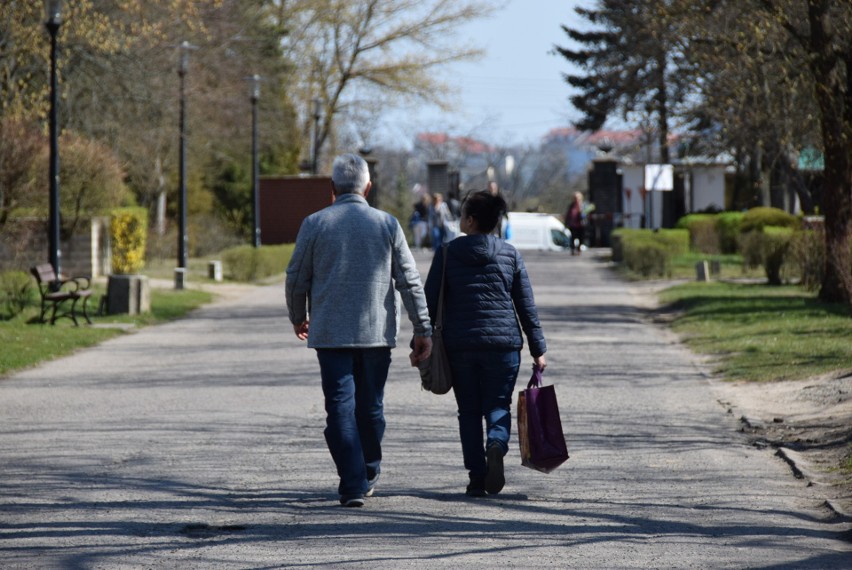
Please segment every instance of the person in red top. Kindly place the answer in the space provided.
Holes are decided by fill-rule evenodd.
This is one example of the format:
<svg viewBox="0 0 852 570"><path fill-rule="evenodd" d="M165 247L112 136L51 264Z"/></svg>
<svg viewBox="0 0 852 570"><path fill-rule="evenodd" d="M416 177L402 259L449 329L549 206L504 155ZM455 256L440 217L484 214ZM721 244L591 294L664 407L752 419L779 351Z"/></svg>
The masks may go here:
<svg viewBox="0 0 852 570"><path fill-rule="evenodd" d="M573 200L569 206L564 218L564 222L572 234L571 247L571 255L580 255L584 236L585 215L582 192L575 192Z"/></svg>

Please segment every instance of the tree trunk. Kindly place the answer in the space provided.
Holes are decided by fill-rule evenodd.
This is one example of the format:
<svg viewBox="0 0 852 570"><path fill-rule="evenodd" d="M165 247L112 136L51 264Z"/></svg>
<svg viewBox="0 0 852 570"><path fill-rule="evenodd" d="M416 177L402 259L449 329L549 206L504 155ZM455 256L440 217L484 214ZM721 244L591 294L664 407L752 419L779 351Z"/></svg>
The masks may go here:
<svg viewBox="0 0 852 570"><path fill-rule="evenodd" d="M837 138L829 137L833 144L826 144L825 161L825 182L823 202L825 217L825 240L826 250L824 278L818 297L823 301L852 304L852 170L850 164L849 150L844 144L837 144ZM823 119L824 128L826 122L836 121L836 118Z"/></svg>
<svg viewBox="0 0 852 570"><path fill-rule="evenodd" d="M668 99L666 79L666 75L667 57L664 51L657 56L657 90L656 97L658 108L658 116L659 120L658 131L658 143L660 150L660 162L663 164L671 164L668 137L669 139L668 114Z"/></svg>
<svg viewBox="0 0 852 570"><path fill-rule="evenodd" d="M808 20L810 29L809 48L812 56L809 61L815 80L815 95L819 106L824 150L825 170L823 203L825 215L825 243L826 247L825 270L819 296L822 301L852 304L852 197L852 147L849 142L852 138L852 68L852 57L847 54L841 56L835 51L830 31L826 28L829 2L824 1L808 2ZM845 68L846 86L839 84L840 68Z"/></svg>

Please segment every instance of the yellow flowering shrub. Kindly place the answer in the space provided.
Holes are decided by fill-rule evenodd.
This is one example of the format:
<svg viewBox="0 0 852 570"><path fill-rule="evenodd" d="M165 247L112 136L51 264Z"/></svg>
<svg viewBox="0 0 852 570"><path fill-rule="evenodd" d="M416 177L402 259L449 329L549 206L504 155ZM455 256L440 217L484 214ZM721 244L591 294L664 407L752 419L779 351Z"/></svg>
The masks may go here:
<svg viewBox="0 0 852 570"><path fill-rule="evenodd" d="M136 274L144 267L144 259L146 246L148 213L145 208L134 207L113 210L110 221L110 235L112 246L112 271L116 274Z"/></svg>

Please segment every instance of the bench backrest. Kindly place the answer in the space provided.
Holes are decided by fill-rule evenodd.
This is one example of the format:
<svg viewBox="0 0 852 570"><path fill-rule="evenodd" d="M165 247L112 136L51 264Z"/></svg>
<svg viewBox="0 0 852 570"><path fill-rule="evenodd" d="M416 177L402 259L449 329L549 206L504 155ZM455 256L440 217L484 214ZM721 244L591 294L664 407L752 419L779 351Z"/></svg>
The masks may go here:
<svg viewBox="0 0 852 570"><path fill-rule="evenodd" d="M31 272L40 284L48 284L57 280L55 271L52 265L48 263L35 266L31 268Z"/></svg>

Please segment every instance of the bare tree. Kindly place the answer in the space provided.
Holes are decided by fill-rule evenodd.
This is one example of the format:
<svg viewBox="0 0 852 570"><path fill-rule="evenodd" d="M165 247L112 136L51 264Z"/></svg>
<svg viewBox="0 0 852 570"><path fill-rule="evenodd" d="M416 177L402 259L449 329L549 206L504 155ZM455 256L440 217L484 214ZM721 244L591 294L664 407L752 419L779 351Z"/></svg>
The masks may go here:
<svg viewBox="0 0 852 570"><path fill-rule="evenodd" d="M295 62L293 81L296 87L295 99L304 110L303 140L310 140L312 101L317 97L321 102L321 115L316 144L320 148L334 139L337 121L366 100L385 104L397 98L415 99L446 106L445 95L449 88L437 77L437 72L448 63L472 58L481 53L476 49L455 41L454 34L458 27L494 9L476 0L283 0L279 4L279 21L288 27L288 35L284 43L286 56Z"/></svg>

